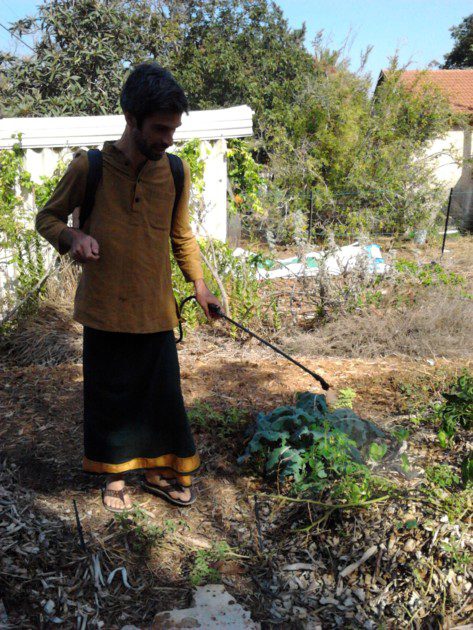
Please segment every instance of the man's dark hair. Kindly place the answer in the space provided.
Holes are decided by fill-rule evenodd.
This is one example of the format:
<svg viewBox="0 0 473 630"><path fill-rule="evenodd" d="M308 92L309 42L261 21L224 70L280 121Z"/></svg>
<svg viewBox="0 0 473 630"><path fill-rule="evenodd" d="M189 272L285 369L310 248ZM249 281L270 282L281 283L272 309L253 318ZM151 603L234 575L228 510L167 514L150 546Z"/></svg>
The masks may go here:
<svg viewBox="0 0 473 630"><path fill-rule="evenodd" d="M168 70L153 62L138 64L128 77L122 89L120 100L120 104L124 112L129 112L135 116L138 126L141 127L144 120L147 116L157 112L188 113L188 102L184 91Z"/></svg>

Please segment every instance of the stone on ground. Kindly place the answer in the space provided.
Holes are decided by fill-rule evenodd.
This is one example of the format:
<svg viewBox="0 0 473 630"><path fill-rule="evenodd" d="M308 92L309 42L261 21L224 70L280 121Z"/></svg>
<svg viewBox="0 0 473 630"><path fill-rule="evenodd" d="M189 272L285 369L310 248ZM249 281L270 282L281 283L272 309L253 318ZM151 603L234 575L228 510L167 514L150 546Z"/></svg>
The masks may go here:
<svg viewBox="0 0 473 630"><path fill-rule="evenodd" d="M260 630L260 624L252 621L250 613L241 606L235 600L225 589L223 585L208 585L197 588L194 597L194 608L179 609L158 613L155 618L151 630L168 630L193 628L205 630L224 630L228 629L237 630Z"/></svg>

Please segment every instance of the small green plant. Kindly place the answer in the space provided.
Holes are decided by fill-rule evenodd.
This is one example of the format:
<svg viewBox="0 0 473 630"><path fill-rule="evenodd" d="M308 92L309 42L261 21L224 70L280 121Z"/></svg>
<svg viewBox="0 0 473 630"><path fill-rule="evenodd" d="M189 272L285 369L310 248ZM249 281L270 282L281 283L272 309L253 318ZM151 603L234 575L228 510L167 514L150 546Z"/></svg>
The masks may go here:
<svg viewBox="0 0 473 630"><path fill-rule="evenodd" d="M403 275L407 275L418 280L424 286L451 285L453 286L464 285L466 281L464 277L455 273L446 271L442 266L437 263L433 263L425 265L420 265L415 262L400 258L394 264L396 271Z"/></svg>
<svg viewBox="0 0 473 630"><path fill-rule="evenodd" d="M461 466L462 474L462 480L465 487L468 487L473 484L473 455L469 453L464 459Z"/></svg>
<svg viewBox="0 0 473 630"><path fill-rule="evenodd" d="M426 503L430 503L432 507L447 515L450 523L455 523L464 518L467 511L471 511L471 490L468 488L464 489L458 488L453 493L452 489L441 488L431 483L419 486L419 491L421 492Z"/></svg>
<svg viewBox="0 0 473 630"><path fill-rule="evenodd" d="M347 387L349 388L343 388L338 391L338 395L336 401L329 406L333 409L342 408L347 408L352 409L354 400L357 394L354 389Z"/></svg>
<svg viewBox="0 0 473 630"><path fill-rule="evenodd" d="M137 506L133 506L131 509L125 512L115 514L115 520L120 528L126 536L127 541L133 551L137 553L143 553L156 545L156 543L164 537L166 533L164 529L149 522L146 513Z"/></svg>
<svg viewBox="0 0 473 630"><path fill-rule="evenodd" d="M400 444L401 444L406 441L409 437L410 433L409 429L402 427L400 427L393 430L392 434L398 442Z"/></svg>
<svg viewBox="0 0 473 630"><path fill-rule="evenodd" d="M465 371L456 381L449 392L442 394L445 401L439 408L437 413L441 420L441 424L438 435L441 446L445 448L452 443L456 434L458 428L469 429L473 428L473 375Z"/></svg>
<svg viewBox="0 0 473 630"><path fill-rule="evenodd" d="M404 452L401 456L401 467L404 473L406 474L409 472L410 468L410 466L408 458L406 454Z"/></svg>
<svg viewBox="0 0 473 630"><path fill-rule="evenodd" d="M178 519L177 522L172 519L166 519L163 524L163 531L166 535L168 534L172 534L177 531L179 527L185 528L189 528L188 523L183 519Z"/></svg>
<svg viewBox="0 0 473 630"><path fill-rule="evenodd" d="M381 444L374 442L370 445L369 452L369 457L375 462L380 462L385 455L387 451L387 444Z"/></svg>
<svg viewBox="0 0 473 630"><path fill-rule="evenodd" d="M396 488L395 484L382 477L374 475L370 469L366 466L353 463L340 478L335 481L330 489L330 496L337 500L341 499L353 505L359 504L372 498L377 495L393 492Z"/></svg>
<svg viewBox="0 0 473 630"><path fill-rule="evenodd" d="M193 426L203 431L212 431L219 437L223 439L229 437L241 428L247 415L245 411L236 407L228 407L222 411L218 411L208 403L204 402L198 402L188 410L189 419Z"/></svg>
<svg viewBox="0 0 473 630"><path fill-rule="evenodd" d="M405 529L409 530L418 528L419 525L417 519L411 519L407 521L406 521L404 525Z"/></svg>
<svg viewBox="0 0 473 630"><path fill-rule="evenodd" d="M213 544L211 549L207 550L198 550L195 554L194 563L189 575L190 581L193 586L198 586L209 583L220 583L220 573L211 565L224 559L230 551L229 545L223 540Z"/></svg>
<svg viewBox="0 0 473 630"><path fill-rule="evenodd" d="M427 479L436 486L440 488L450 488L460 483L460 476L455 473L449 465L441 464L435 464L437 465L428 466L425 471Z"/></svg>
<svg viewBox="0 0 473 630"><path fill-rule="evenodd" d="M418 520L416 519L410 519L406 521L398 521L395 523L395 527L398 531L407 530L417 529L419 526Z"/></svg>
<svg viewBox="0 0 473 630"><path fill-rule="evenodd" d="M460 574L465 574L468 569L471 565L473 561L473 556L468 552L462 549L456 541L451 540L449 543L445 541L441 543L441 547L447 554L452 562L454 571Z"/></svg>

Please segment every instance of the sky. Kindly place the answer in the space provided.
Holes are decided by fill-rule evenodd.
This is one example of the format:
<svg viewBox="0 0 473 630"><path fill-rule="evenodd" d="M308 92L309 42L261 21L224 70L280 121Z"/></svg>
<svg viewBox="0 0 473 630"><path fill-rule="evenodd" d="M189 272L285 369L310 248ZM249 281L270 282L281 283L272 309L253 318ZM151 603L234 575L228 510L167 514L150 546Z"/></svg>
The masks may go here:
<svg viewBox="0 0 473 630"><path fill-rule="evenodd" d="M304 21L307 29L306 46L310 49L317 31L324 30L324 41L329 41L330 49L339 49L348 38L345 55L351 59L350 68L355 71L360 66L360 55L369 45L373 47L365 68L376 82L381 70L389 65L389 59L398 50L400 63L405 64L410 61L409 69L425 69L433 60L444 63L444 57L453 47L454 43L449 28L460 24L464 18L473 13L473 3L469 0L328 0L278 0L279 4L292 27L299 27Z"/></svg>
<svg viewBox="0 0 473 630"><path fill-rule="evenodd" d="M350 68L356 72L360 64L360 55L369 46L373 46L365 70L371 74L372 81L376 82L380 71L389 65L389 59L398 49L400 64L411 62L409 69L425 69L433 60L443 64L444 56L454 47L449 28L460 24L462 20L473 12L472 0L278 0L277 4L282 8L290 26L297 28L305 22L307 30L306 45L309 50L317 31L324 30L324 42L332 49L338 49L346 42L345 54L350 60ZM10 22L33 13L38 3L34 0L0 0L0 23L7 27ZM28 51L23 45L15 42L0 26L0 49L13 52Z"/></svg>

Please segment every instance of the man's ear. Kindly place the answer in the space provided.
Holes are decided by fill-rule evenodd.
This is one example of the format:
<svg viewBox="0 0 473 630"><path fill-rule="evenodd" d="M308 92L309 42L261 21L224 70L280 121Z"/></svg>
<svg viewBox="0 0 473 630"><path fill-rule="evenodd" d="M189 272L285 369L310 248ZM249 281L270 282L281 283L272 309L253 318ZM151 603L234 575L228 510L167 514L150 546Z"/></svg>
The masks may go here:
<svg viewBox="0 0 473 630"><path fill-rule="evenodd" d="M137 121L135 116L129 112L125 112L124 114L127 125L128 125L132 128L136 128L137 126Z"/></svg>

